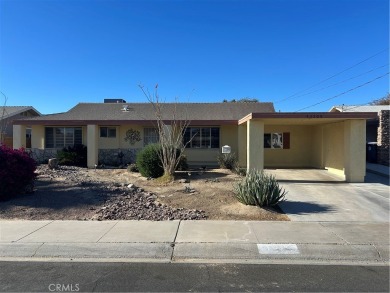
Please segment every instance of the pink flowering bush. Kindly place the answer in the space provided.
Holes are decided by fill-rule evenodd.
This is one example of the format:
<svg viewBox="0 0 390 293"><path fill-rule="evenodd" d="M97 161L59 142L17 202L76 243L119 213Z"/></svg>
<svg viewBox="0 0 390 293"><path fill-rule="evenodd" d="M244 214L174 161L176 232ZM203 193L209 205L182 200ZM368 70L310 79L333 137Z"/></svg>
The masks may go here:
<svg viewBox="0 0 390 293"><path fill-rule="evenodd" d="M31 158L29 154L22 148L17 150L14 150L4 145L0 145L0 201L6 200L11 198L19 193L25 192L26 185L33 184L35 177L36 164L35 160Z"/></svg>

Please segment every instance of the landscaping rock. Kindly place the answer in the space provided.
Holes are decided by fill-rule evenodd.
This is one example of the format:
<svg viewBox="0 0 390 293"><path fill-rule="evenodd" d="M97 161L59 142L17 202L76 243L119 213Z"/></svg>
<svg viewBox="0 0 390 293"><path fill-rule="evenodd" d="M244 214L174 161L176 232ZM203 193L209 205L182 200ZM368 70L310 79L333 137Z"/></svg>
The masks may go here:
<svg viewBox="0 0 390 293"><path fill-rule="evenodd" d="M195 220L206 219L207 217L204 211L190 210L175 208L159 203L156 195L150 192L146 192L143 188L139 188L132 184L127 185L114 183L101 182L88 176L80 176L80 171L84 168L69 166L60 166L56 169L51 169L40 166L38 167L37 172L41 178L47 177L66 181L72 186L78 186L82 188L95 191L96 195L104 199L100 208L95 209L96 213L87 220L151 220L155 221L168 220Z"/></svg>
<svg viewBox="0 0 390 293"><path fill-rule="evenodd" d="M185 220L198 220L207 218L204 211L192 210L188 210L177 208L173 208L162 204L156 201L157 196L142 192L135 192L132 197L124 195L114 197L107 200L104 207L97 212L97 217L94 219L101 220L151 220L155 221L168 220L174 220L178 219Z"/></svg>
<svg viewBox="0 0 390 293"><path fill-rule="evenodd" d="M58 159L54 158L50 159L48 161L48 167L51 169L57 169L58 167Z"/></svg>

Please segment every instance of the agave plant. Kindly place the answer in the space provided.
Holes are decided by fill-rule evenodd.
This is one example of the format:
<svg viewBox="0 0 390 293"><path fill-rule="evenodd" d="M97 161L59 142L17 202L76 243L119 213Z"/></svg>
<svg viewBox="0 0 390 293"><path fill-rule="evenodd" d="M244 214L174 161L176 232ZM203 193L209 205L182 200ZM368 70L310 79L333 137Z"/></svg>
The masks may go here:
<svg viewBox="0 0 390 293"><path fill-rule="evenodd" d="M233 186L233 191L237 199L242 203L248 205L256 205L260 207L267 206L273 206L284 200L285 196L287 192L279 186L277 181L274 176L263 173L263 171L254 170L250 170L242 180L242 181L238 183Z"/></svg>

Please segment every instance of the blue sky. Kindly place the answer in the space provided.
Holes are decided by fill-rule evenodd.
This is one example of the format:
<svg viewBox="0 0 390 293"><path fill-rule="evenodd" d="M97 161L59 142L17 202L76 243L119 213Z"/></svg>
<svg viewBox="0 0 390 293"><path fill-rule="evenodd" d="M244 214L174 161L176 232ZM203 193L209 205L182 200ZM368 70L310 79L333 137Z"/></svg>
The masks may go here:
<svg viewBox="0 0 390 293"><path fill-rule="evenodd" d="M210 1L151 1L33 0L0 0L0 89L8 98L7 105L32 105L42 113L65 112L79 102L102 102L104 98L122 98L129 102L147 102L138 86L142 84L151 89L158 83L161 97L167 101L194 102L218 102L246 97L273 102L277 111L292 112L307 108L303 111L327 111L335 104L363 104L386 95L389 91L389 7L388 0L340 0L334 1L306 0Z"/></svg>

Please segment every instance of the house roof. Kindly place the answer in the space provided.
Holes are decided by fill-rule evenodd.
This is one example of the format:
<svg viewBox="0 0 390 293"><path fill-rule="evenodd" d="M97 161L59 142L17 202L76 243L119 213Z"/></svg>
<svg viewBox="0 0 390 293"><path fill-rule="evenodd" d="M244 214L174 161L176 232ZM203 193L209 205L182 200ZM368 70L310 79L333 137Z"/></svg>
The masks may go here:
<svg viewBox="0 0 390 293"><path fill-rule="evenodd" d="M377 113L382 110L390 110L390 106L388 105L367 105L363 106L347 105L337 105L339 106L334 106L328 111L331 112L373 112Z"/></svg>
<svg viewBox="0 0 390 293"><path fill-rule="evenodd" d="M143 123L156 120L156 115L152 103L80 103L67 112L63 113L47 115L18 120L18 123L40 124L75 125L98 124L114 125L117 124ZM195 121L201 124L217 123L222 124L237 123L238 120L252 112L271 113L275 113L273 103L267 102L263 103L161 103L163 119L168 121L173 119L174 114L176 120L182 120Z"/></svg>
<svg viewBox="0 0 390 293"><path fill-rule="evenodd" d="M3 119L11 117L22 113L30 110L34 112L38 115L41 115L41 113L31 106L0 106L0 119Z"/></svg>

